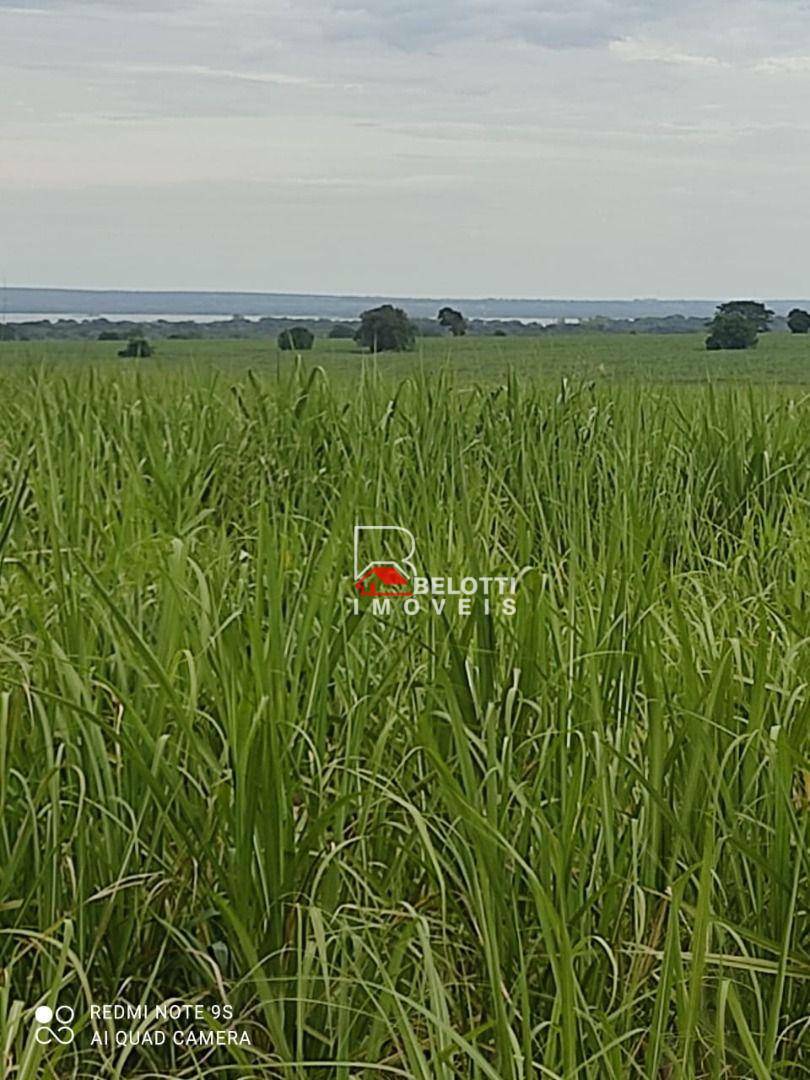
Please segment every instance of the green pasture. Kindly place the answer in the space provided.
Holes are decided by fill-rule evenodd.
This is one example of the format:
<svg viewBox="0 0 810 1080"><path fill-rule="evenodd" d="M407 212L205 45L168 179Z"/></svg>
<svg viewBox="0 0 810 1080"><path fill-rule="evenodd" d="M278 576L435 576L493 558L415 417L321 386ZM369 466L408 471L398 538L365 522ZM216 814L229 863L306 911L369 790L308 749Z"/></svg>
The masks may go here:
<svg viewBox="0 0 810 1080"><path fill-rule="evenodd" d="M777 333L763 334L755 351L707 353L704 335L600 334L575 334L511 337L422 338L413 354L381 354L377 361L381 373L398 380L424 367L431 371L448 366L459 379L478 380L504 379L510 370L524 376L557 378L561 376L603 380L629 379L698 382L754 381L810 384L810 336ZM270 375L289 372L295 356L278 351L274 340L181 341L159 340L153 365L238 372L247 368ZM121 342L0 342L0 368L34 365L88 364L119 367L145 362L118 359ZM312 351L304 354L305 363L321 365L330 375L357 377L365 357L353 341L319 339Z"/></svg>

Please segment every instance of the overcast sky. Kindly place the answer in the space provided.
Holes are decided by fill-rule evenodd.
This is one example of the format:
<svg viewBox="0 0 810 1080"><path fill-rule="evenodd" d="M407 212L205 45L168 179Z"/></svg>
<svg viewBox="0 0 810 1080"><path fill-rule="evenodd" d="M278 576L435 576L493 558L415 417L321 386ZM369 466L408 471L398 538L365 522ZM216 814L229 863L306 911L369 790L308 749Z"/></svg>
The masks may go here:
<svg viewBox="0 0 810 1080"><path fill-rule="evenodd" d="M805 296L810 290L810 2L806 0L466 0L387 0L365 3L297 0L0 0L0 276L10 285L223 289L416 295L623 297Z"/></svg>

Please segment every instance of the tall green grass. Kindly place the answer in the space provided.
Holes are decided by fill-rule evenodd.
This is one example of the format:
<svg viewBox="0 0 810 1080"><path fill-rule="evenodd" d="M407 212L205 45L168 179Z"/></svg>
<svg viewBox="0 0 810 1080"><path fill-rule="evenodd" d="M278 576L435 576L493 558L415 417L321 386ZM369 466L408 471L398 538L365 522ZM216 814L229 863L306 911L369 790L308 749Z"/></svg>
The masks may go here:
<svg viewBox="0 0 810 1080"><path fill-rule="evenodd" d="M533 384L455 386L449 373L417 374L392 387L369 366L355 380L332 382L318 370L269 377L183 374L150 366L145 372L5 373L0 408L0 1053L5 1077L276 1077L285 1080L625 1078L795 1078L810 1076L810 741L810 402L782 390ZM370 521L410 527L423 568L448 576L506 573L522 579L514 617L351 614L352 525ZM231 1002L254 1047L219 1051L90 1049L90 1002L170 999ZM34 1043L33 1008L59 1002L77 1010L77 1041L63 1049Z"/></svg>

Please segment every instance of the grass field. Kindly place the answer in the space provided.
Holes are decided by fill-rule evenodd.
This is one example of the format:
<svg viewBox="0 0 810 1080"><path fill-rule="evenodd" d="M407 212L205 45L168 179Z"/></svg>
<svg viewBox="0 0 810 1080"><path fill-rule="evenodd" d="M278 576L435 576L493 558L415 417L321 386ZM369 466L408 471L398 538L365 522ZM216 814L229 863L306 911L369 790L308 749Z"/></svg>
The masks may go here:
<svg viewBox="0 0 810 1080"><path fill-rule="evenodd" d="M754 382L810 384L810 337L774 333L762 335L757 349L745 352L706 352L704 335L573 334L568 336L442 339L422 339L415 354L383 354L378 362L381 376L402 380L424 364L431 370L449 366L457 378L467 381L502 380L511 371L520 375L558 380L562 376L587 379L698 382ZM279 353L273 341L162 341L152 366L169 367L194 365L198 369L236 372L250 369L271 374L289 372L293 361L290 354ZM117 342L31 342L27 343L0 343L0 366L91 364L121 368ZM307 365L320 364L333 376L356 378L364 360L354 342L319 339L312 353L305 354Z"/></svg>
<svg viewBox="0 0 810 1080"><path fill-rule="evenodd" d="M109 345L0 346L0 1051L4 1078L265 1077L287 1080L540 1080L544 1078L800 1078L810 1076L810 398L810 341L773 334L755 354L707 356L698 339L621 337L427 343L423 354L364 363L341 342L318 348L301 369L256 343L164 343L157 361L119 363ZM358 522L405 525L416 535L418 565L443 576L519 575L516 614L378 614L352 611L352 527ZM169 999L230 1006L251 1047L90 1045L114 1023L91 1017L91 1004ZM40 1045L32 1012L41 1004L75 1010L74 1041Z"/></svg>

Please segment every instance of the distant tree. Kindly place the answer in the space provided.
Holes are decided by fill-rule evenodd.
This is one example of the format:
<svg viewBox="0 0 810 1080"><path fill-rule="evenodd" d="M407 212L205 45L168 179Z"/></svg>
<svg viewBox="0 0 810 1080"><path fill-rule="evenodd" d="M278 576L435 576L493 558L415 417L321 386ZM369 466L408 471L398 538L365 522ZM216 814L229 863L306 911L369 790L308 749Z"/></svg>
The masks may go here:
<svg viewBox="0 0 810 1080"><path fill-rule="evenodd" d="M758 332L768 332L775 313L766 307L763 303L751 300L735 300L718 305L718 313L723 315L730 314L740 314L754 324Z"/></svg>
<svg viewBox="0 0 810 1080"><path fill-rule="evenodd" d="M116 331L105 330L99 333L98 338L99 341L116 341L125 340L125 336Z"/></svg>
<svg viewBox="0 0 810 1080"><path fill-rule="evenodd" d="M440 325L450 330L451 334L455 337L465 335L467 331L467 323L461 312L445 306L438 313L438 321Z"/></svg>
<svg viewBox="0 0 810 1080"><path fill-rule="evenodd" d="M154 352L154 348L145 337L136 337L131 337L126 347L118 352L118 357L129 358L146 358L152 356Z"/></svg>
<svg viewBox="0 0 810 1080"><path fill-rule="evenodd" d="M504 337L508 336L506 331L501 328L496 328L493 332L493 336L498 337Z"/></svg>
<svg viewBox="0 0 810 1080"><path fill-rule="evenodd" d="M810 313L801 309L796 308L789 311L787 322L791 333L798 334L807 334L810 330Z"/></svg>
<svg viewBox="0 0 810 1080"><path fill-rule="evenodd" d="M333 325L329 332L328 338L335 340L345 340L354 339L356 331L354 327L348 323L338 322Z"/></svg>
<svg viewBox="0 0 810 1080"><path fill-rule="evenodd" d="M12 327L0 324L0 341L13 341L17 338L16 330Z"/></svg>
<svg viewBox="0 0 810 1080"><path fill-rule="evenodd" d="M357 342L375 352L388 351L411 351L415 346L416 331L414 326L403 309L394 307L388 303L379 307L365 311L360 315L361 323L354 337Z"/></svg>
<svg viewBox="0 0 810 1080"><path fill-rule="evenodd" d="M756 323L740 311L719 312L709 325L710 333L706 340L706 348L711 351L720 350L742 350L756 347L758 342L758 333Z"/></svg>
<svg viewBox="0 0 810 1080"><path fill-rule="evenodd" d="M313 333L305 327L295 327L283 330L278 337L278 346L283 351L308 351L313 348L315 337Z"/></svg>

